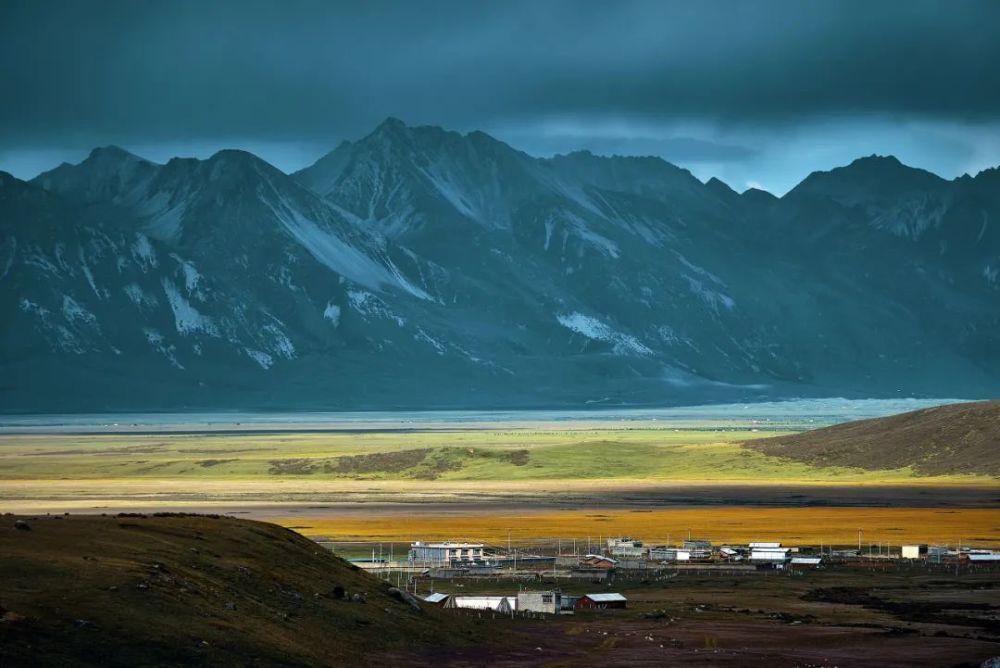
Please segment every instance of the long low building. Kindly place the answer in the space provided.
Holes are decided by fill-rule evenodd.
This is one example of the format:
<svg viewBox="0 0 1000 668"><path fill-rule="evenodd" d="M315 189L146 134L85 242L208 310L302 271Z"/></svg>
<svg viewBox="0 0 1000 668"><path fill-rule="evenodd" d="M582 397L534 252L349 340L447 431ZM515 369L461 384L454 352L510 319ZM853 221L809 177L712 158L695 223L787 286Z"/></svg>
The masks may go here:
<svg viewBox="0 0 1000 668"><path fill-rule="evenodd" d="M493 611L503 613L508 613L517 610L517 596L463 595L461 596L449 596L443 607L451 609L467 609L474 610Z"/></svg>
<svg viewBox="0 0 1000 668"><path fill-rule="evenodd" d="M575 604L575 609L606 609L627 608L627 599L621 593L596 593L594 594L587 594L578 598Z"/></svg>
<svg viewBox="0 0 1000 668"><path fill-rule="evenodd" d="M477 543L457 543L449 542L427 543L418 541L411 544L410 557L414 562L439 564L448 565L458 563L464 564L479 563L485 561L485 545Z"/></svg>

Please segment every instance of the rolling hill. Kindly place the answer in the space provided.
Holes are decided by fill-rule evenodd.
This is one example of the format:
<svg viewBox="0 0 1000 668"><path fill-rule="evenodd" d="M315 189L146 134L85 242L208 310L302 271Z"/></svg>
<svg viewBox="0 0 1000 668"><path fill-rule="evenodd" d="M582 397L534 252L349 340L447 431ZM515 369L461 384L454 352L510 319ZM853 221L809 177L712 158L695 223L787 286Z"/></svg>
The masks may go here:
<svg viewBox="0 0 1000 668"><path fill-rule="evenodd" d="M25 519L3 514L0 523L0 665L66 666L207 665L378 665L380 653L403 650L413 652L444 642L461 645L466 630L463 620L450 620L445 628L436 609L417 610L389 592L389 587L292 531L264 523L213 516L124 515L114 516L43 516ZM14 528L20 518L30 529Z"/></svg>
<svg viewBox="0 0 1000 668"><path fill-rule="evenodd" d="M908 467L923 475L974 474L1000 476L1000 400L946 405L875 419L856 421L793 435L747 442L743 446L765 454L817 466L853 467L871 470L898 469Z"/></svg>

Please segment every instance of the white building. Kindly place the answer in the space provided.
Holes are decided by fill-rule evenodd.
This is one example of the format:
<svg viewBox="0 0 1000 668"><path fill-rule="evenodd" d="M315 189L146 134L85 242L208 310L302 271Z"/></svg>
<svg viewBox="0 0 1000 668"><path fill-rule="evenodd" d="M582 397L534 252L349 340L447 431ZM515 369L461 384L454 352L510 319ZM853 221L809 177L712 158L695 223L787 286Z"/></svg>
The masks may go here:
<svg viewBox="0 0 1000 668"><path fill-rule="evenodd" d="M559 614L562 604L562 596L560 592L552 591L522 591L517 593L516 604L516 610L524 612L537 612L549 614Z"/></svg>
<svg viewBox="0 0 1000 668"><path fill-rule="evenodd" d="M751 549L750 560L754 562L765 563L785 563L788 559L788 548L774 547L755 547Z"/></svg>
<svg viewBox="0 0 1000 668"><path fill-rule="evenodd" d="M509 613L517 609L517 598L513 596L492 596L488 595L480 596L470 595L468 596L451 596L444 605L445 608L456 609L464 609L490 611L505 613Z"/></svg>
<svg viewBox="0 0 1000 668"><path fill-rule="evenodd" d="M927 556L927 545L903 545L901 555L902 559L919 559Z"/></svg>
<svg viewBox="0 0 1000 668"><path fill-rule="evenodd" d="M411 545L410 558L415 562L450 565L454 563L475 563L485 561L484 544L442 542L438 543L426 543L418 541Z"/></svg>
<svg viewBox="0 0 1000 668"><path fill-rule="evenodd" d="M645 550L641 541L635 540L629 537L623 537L621 538L607 538L607 547L612 556L618 557L635 558L643 558Z"/></svg>

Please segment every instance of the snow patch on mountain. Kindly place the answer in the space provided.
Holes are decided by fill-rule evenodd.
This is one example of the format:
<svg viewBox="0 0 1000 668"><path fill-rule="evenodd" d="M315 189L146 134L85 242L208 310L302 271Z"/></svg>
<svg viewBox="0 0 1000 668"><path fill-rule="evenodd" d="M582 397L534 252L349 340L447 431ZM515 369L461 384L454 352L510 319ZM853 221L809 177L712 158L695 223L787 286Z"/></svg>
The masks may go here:
<svg viewBox="0 0 1000 668"><path fill-rule="evenodd" d="M1000 278L1000 269L996 268L991 265L986 265L983 270L983 275L987 283L991 287L996 287L998 283L998 278Z"/></svg>
<svg viewBox="0 0 1000 668"><path fill-rule="evenodd" d="M700 280L685 273L681 275L687 282L690 291L699 297L708 305L718 313L720 306L731 311L735 306L735 301L729 296L721 292L712 289L708 287Z"/></svg>
<svg viewBox="0 0 1000 668"><path fill-rule="evenodd" d="M169 279L163 278L162 285L175 319L175 325L179 333L186 335L199 332L218 337L219 331L212 319L202 314L190 304Z"/></svg>
<svg viewBox="0 0 1000 668"><path fill-rule="evenodd" d="M361 315L366 317L378 317L388 319L393 321L401 328L405 326L406 322L404 319L392 313L381 299L374 294L358 290L348 290L348 299L351 307Z"/></svg>
<svg viewBox="0 0 1000 668"><path fill-rule="evenodd" d="M340 322L341 314L341 310L340 306L329 302L323 312L323 317L331 321L334 327L338 327Z"/></svg>
<svg viewBox="0 0 1000 668"><path fill-rule="evenodd" d="M243 348L244 353L254 361L262 368L266 370L272 367L274 363L274 358L270 355L262 351L248 348Z"/></svg>
<svg viewBox="0 0 1000 668"><path fill-rule="evenodd" d="M138 234L136 239L131 248L133 257L134 257L143 271L159 266L155 250L150 242L148 237L143 234Z"/></svg>
<svg viewBox="0 0 1000 668"><path fill-rule="evenodd" d="M294 359L296 356L296 350L294 345L291 340L282 329L273 324L268 324L263 326L262 331L270 337L270 350L275 354L286 359Z"/></svg>
<svg viewBox="0 0 1000 668"><path fill-rule="evenodd" d="M26 298L22 298L19 303L19 307L22 312L38 315L41 319L46 319L50 313L48 309Z"/></svg>
<svg viewBox="0 0 1000 668"><path fill-rule="evenodd" d="M188 295L204 301L205 297L203 292L199 287L202 281L202 277L193 264L183 259L176 254L172 253L169 256L178 263L183 275L185 287Z"/></svg>
<svg viewBox="0 0 1000 668"><path fill-rule="evenodd" d="M97 285L91 270L84 257L83 249L80 247L79 252L80 267L89 285L96 296L100 299L105 299L109 296L107 290L100 289Z"/></svg>
<svg viewBox="0 0 1000 668"><path fill-rule="evenodd" d="M446 351L445 345L425 332L422 328L418 328L417 332L412 336L415 340L426 343L432 346L438 355L444 355Z"/></svg>
<svg viewBox="0 0 1000 668"><path fill-rule="evenodd" d="M159 302L155 295L148 294L136 283L131 283L123 287L123 291L130 301L138 307L152 307L157 306Z"/></svg>
<svg viewBox="0 0 1000 668"><path fill-rule="evenodd" d="M172 241L180 238L183 218L186 212L188 204L186 200L177 201L167 192L159 192L150 198L136 205L136 210L138 214L146 218L145 232L154 238L165 241Z"/></svg>
<svg viewBox="0 0 1000 668"><path fill-rule="evenodd" d="M82 306L68 295L63 295L62 312L67 321L74 322L80 322L88 324L95 324L97 320L95 315Z"/></svg>
<svg viewBox="0 0 1000 668"><path fill-rule="evenodd" d="M557 315L556 319L563 326L580 335L593 340L611 343L615 352L619 354L627 354L652 355L653 351L632 336L616 331L608 325L597 319L578 312L574 312L566 315Z"/></svg>
<svg viewBox="0 0 1000 668"><path fill-rule="evenodd" d="M184 366L180 363L176 357L176 346L167 343L164 337L158 330L151 328L144 328L143 331L146 340L155 351L161 354L175 367L184 371Z"/></svg>
<svg viewBox="0 0 1000 668"><path fill-rule="evenodd" d="M678 260L689 270L700 276L705 278L718 285L724 287L726 286L725 282L715 275L702 267L691 262L683 255L677 251L673 251Z"/></svg>
<svg viewBox="0 0 1000 668"><path fill-rule="evenodd" d="M358 284L373 290L379 290L386 284L399 286L412 295L421 299L430 299L430 296L404 279L401 274L392 272L361 251L342 240L332 230L323 228L314 221L301 214L293 204L282 197L278 205L268 203L277 218L299 243L319 261L338 273Z"/></svg>

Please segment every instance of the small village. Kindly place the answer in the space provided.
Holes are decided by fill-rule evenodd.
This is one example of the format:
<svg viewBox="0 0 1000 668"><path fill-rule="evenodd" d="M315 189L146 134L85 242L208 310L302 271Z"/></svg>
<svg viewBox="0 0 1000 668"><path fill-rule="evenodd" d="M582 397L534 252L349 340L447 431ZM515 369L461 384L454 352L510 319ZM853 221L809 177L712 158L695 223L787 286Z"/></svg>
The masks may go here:
<svg viewBox="0 0 1000 668"><path fill-rule="evenodd" d="M562 615L582 612L628 609L629 597L614 588L616 583L626 590L642 584L662 583L683 575L767 576L786 575L791 577L822 569L867 569L878 572L898 568L989 570L1000 569L1000 550L921 544L863 544L860 537L858 546L787 546L778 541L752 542L742 545L715 545L708 539L687 538L678 545L651 544L629 537L602 538L598 541L556 541L554 545L538 544L529 549L469 542L413 542L404 557L396 560L393 549L373 548L370 556L349 559L351 563L412 593L427 604L450 610L499 615Z"/></svg>

